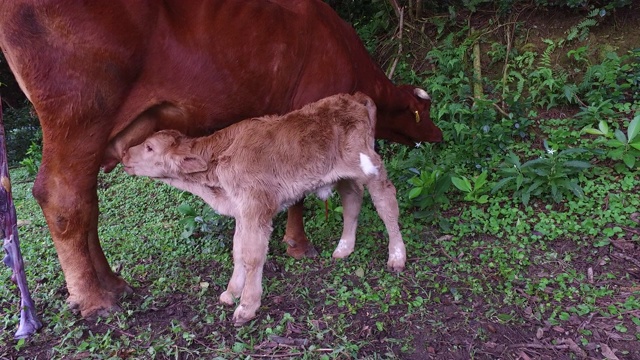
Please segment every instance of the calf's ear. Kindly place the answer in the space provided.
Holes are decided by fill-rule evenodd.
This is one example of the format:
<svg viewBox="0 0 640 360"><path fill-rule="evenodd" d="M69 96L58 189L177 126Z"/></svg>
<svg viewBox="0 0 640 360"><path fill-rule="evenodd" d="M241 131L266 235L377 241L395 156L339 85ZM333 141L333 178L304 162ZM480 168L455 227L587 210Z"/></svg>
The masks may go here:
<svg viewBox="0 0 640 360"><path fill-rule="evenodd" d="M208 165L206 161L202 158L198 156L194 155L183 155L179 162L179 167L182 171L184 173L188 174L202 172L208 170Z"/></svg>

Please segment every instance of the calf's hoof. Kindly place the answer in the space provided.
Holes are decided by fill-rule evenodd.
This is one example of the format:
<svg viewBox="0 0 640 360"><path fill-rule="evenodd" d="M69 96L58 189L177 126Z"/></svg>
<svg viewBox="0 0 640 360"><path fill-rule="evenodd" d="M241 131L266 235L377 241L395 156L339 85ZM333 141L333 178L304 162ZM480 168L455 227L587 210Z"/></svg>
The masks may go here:
<svg viewBox="0 0 640 360"><path fill-rule="evenodd" d="M231 294L231 292L227 290L222 293L219 298L220 303L222 303L226 305L234 305L235 301L235 297Z"/></svg>
<svg viewBox="0 0 640 360"><path fill-rule="evenodd" d="M298 260L306 257L311 258L318 256L318 253L308 240L304 241L297 241L291 238L285 238L284 241L287 245L286 253L290 256Z"/></svg>
<svg viewBox="0 0 640 360"><path fill-rule="evenodd" d="M339 243L334 251L332 255L333 258L339 259L344 258L351 254L354 250L353 246L348 244L347 240L340 239Z"/></svg>
<svg viewBox="0 0 640 360"><path fill-rule="evenodd" d="M241 305L236 308L233 317L234 326L238 327L242 326L252 319L256 317L256 310L251 310L246 307L246 306Z"/></svg>
<svg viewBox="0 0 640 360"><path fill-rule="evenodd" d="M405 266L405 259L389 259L387 265L388 269L393 272L401 272L404 270Z"/></svg>

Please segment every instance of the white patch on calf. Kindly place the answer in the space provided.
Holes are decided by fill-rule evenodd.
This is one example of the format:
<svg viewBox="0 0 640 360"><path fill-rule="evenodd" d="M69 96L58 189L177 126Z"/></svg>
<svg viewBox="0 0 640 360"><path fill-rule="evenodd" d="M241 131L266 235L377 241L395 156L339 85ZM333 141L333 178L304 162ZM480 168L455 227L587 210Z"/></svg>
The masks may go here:
<svg viewBox="0 0 640 360"><path fill-rule="evenodd" d="M344 239L340 239L339 243L334 251L332 255L333 258L343 258L351 254L354 250L355 241L353 240Z"/></svg>
<svg viewBox="0 0 640 360"><path fill-rule="evenodd" d="M362 153L360 153L360 166L363 172L367 175L378 175L378 167L374 166L370 158L366 154Z"/></svg>
<svg viewBox="0 0 640 360"><path fill-rule="evenodd" d="M322 200L326 200L332 195L332 191L333 189L332 185L327 185L329 186L324 186L317 189L316 191L316 195Z"/></svg>

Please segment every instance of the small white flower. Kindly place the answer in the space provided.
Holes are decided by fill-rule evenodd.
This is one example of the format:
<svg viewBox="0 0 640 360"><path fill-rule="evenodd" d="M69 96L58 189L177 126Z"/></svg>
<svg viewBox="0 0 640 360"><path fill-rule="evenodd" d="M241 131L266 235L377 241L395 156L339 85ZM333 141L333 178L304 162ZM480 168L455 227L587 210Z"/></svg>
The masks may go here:
<svg viewBox="0 0 640 360"><path fill-rule="evenodd" d="M415 145L416 148L420 148L422 144L421 142L416 142Z"/></svg>
<svg viewBox="0 0 640 360"><path fill-rule="evenodd" d="M551 155L553 155L555 152L555 150L551 148L549 148L548 150L547 148L547 153Z"/></svg>

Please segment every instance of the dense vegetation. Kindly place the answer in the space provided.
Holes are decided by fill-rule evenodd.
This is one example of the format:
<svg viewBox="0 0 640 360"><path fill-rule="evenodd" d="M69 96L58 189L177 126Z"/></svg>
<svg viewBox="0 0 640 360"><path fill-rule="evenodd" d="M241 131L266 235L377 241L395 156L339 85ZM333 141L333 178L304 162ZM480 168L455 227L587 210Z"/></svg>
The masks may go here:
<svg viewBox="0 0 640 360"><path fill-rule="evenodd" d="M318 199L308 198L307 229L321 256L297 262L285 256L281 239L285 216L278 216L264 282L265 294L259 318L239 330L228 326L232 310L215 303L231 271L230 240L234 223L214 215L197 198L149 180L129 177L118 171L100 177L101 237L111 262L139 291L123 303L123 312L95 322L80 320L66 308L64 282L45 223L29 191L39 158L36 145L13 172L18 215L25 223L20 229L32 289L46 326L42 333L29 340L14 341L10 338L17 321L15 288L0 287L0 359L19 357L213 358L284 357L306 358L563 359L579 358L640 359L640 211L638 172L640 163L640 39L638 17L640 9L629 1L484 1L328 1L355 26L369 49L396 81L422 85L433 97L432 117L445 133L443 144L418 144L412 148L382 142L378 143L398 192L404 235L409 254L408 269L398 276L384 271L386 234L369 201L362 207L356 252L343 262L329 259L342 223L338 197L328 201L329 217ZM27 108L4 113L9 121L30 116ZM16 132L34 132L25 125L19 125Z"/></svg>

